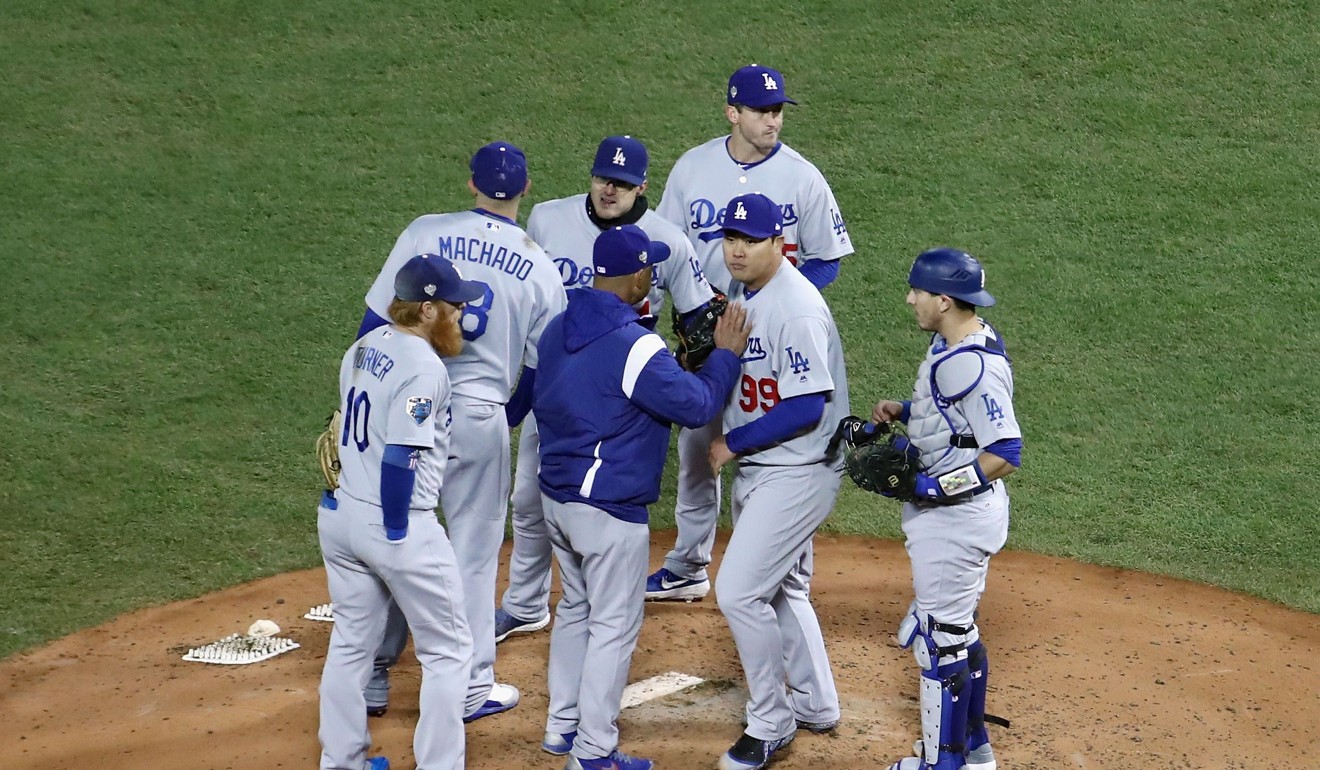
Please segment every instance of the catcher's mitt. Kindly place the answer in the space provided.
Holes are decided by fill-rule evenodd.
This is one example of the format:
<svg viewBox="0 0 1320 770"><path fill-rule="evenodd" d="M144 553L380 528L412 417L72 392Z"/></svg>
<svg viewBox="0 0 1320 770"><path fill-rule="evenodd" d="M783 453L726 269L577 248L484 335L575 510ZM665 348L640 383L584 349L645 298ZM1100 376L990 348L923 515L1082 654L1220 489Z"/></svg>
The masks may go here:
<svg viewBox="0 0 1320 770"><path fill-rule="evenodd" d="M676 357L683 368L692 372L697 372L715 348L714 331L719 318L725 311L728 305L727 297L717 291L714 298L690 313L685 321L675 308L671 307L672 321L672 329L678 342Z"/></svg>
<svg viewBox="0 0 1320 770"><path fill-rule="evenodd" d="M315 444L316 454L324 477L326 489L332 491L338 488L338 478L341 468L338 455L338 449L340 434L342 427L342 412L336 409L327 421L327 427L317 438Z"/></svg>
<svg viewBox="0 0 1320 770"><path fill-rule="evenodd" d="M846 432L843 440L846 449L845 467L849 476L857 486L865 490L904 501L913 501L916 497L916 477L922 471L919 462L920 452L910 444L906 436L892 426L882 424L877 426L864 443L851 442ZM844 430L844 423L853 418L845 418L839 429Z"/></svg>

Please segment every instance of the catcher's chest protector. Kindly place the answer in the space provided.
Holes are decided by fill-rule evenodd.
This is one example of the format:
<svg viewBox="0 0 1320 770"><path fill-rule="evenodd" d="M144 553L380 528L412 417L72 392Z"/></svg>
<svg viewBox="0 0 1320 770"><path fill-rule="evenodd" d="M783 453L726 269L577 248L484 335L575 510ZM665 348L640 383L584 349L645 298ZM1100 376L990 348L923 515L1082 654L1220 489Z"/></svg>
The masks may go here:
<svg viewBox="0 0 1320 770"><path fill-rule="evenodd" d="M953 348L946 348L941 344L932 345L919 369L914 389L908 431L912 444L921 450L921 464L927 473L935 474L954 469L972 462L981 450L976 447L961 448L950 445L954 435L971 436L970 426L964 414L961 399L978 384L985 371L987 357L1000 357L1007 364L1007 356L999 339L990 331L982 331L968 336Z"/></svg>

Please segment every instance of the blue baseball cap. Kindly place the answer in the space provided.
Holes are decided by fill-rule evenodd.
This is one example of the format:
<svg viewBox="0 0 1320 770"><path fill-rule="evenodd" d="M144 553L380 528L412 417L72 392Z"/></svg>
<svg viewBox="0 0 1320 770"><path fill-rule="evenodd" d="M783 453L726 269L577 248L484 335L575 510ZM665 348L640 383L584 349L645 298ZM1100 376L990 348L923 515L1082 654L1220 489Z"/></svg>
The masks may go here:
<svg viewBox="0 0 1320 770"><path fill-rule="evenodd" d="M753 64L739 69L730 76L726 95L728 105L742 104L748 107L760 109L786 103L798 104L786 95L783 75L778 70Z"/></svg>
<svg viewBox="0 0 1320 770"><path fill-rule="evenodd" d="M722 230L740 233L754 239L772 238L783 235L783 220L780 206L762 193L750 193L733 198L725 209L722 225Z"/></svg>
<svg viewBox="0 0 1320 770"><path fill-rule="evenodd" d="M434 254L422 254L412 258L397 272L394 282L394 294L399 299L412 302L423 302L441 300L454 304L476 301L484 295L485 289L480 283L464 280L456 267L448 260Z"/></svg>
<svg viewBox="0 0 1320 770"><path fill-rule="evenodd" d="M651 240L640 227L630 224L610 228L604 231L596 238L593 248L593 265L596 274L608 277L631 275L645 268L666 261L672 252L666 243Z"/></svg>
<svg viewBox="0 0 1320 770"><path fill-rule="evenodd" d="M599 145L591 171L592 175L609 179L616 179L636 185L640 185L646 182L649 163L649 155L643 143L629 136L608 136Z"/></svg>
<svg viewBox="0 0 1320 770"><path fill-rule="evenodd" d="M482 194L489 198L499 200L509 200L521 195L526 188L528 178L526 158L523 152L517 147L507 142L500 141L488 144L477 150L470 162L473 183Z"/></svg>

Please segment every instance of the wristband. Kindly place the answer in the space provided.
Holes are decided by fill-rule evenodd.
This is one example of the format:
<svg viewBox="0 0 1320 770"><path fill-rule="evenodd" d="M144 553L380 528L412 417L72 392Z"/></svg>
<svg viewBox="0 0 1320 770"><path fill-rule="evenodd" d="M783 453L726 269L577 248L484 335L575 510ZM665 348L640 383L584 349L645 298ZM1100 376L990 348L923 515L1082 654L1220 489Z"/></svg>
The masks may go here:
<svg viewBox="0 0 1320 770"><path fill-rule="evenodd" d="M935 478L942 495L951 497L978 489L989 483L980 468L978 462L974 461L972 463L941 475Z"/></svg>

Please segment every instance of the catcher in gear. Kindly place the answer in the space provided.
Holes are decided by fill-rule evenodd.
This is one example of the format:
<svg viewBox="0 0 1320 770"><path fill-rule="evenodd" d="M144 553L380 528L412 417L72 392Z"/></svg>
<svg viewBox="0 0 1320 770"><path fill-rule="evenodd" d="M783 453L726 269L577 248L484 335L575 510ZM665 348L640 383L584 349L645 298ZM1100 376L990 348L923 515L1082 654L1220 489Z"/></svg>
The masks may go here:
<svg viewBox="0 0 1320 770"><path fill-rule="evenodd" d="M845 451L845 468L849 476L858 487L867 491L907 502L916 499L916 483L921 470L919 463L920 451L913 447L904 433L889 423L872 424L853 415L840 421L830 445L832 454L841 444Z"/></svg>
<svg viewBox="0 0 1320 770"><path fill-rule="evenodd" d="M986 727L991 718L985 713L989 662L976 615L992 559L1006 543L1009 526L1009 499L1004 479L1021 465L1022 438L1013 403L1013 373L1004 340L996 328L980 316L980 309L994 305L996 299L985 290L985 272L979 260L955 248L936 248L919 254L909 272L907 301L918 327L931 335L909 400L881 400L870 414L875 423L900 422L906 426L910 445L919 450L923 470L914 476L914 498L902 504L902 528L912 571L914 600L898 631L899 644L912 650L920 671L921 736L912 755L892 764L889 770L994 770L997 764Z"/></svg>
<svg viewBox="0 0 1320 770"><path fill-rule="evenodd" d="M697 373L716 346L714 332L716 324L728 306L727 296L717 291L712 299L700 307L686 314L680 314L675 307L671 307L672 330L678 342L678 347L675 354L681 366L688 371Z"/></svg>

